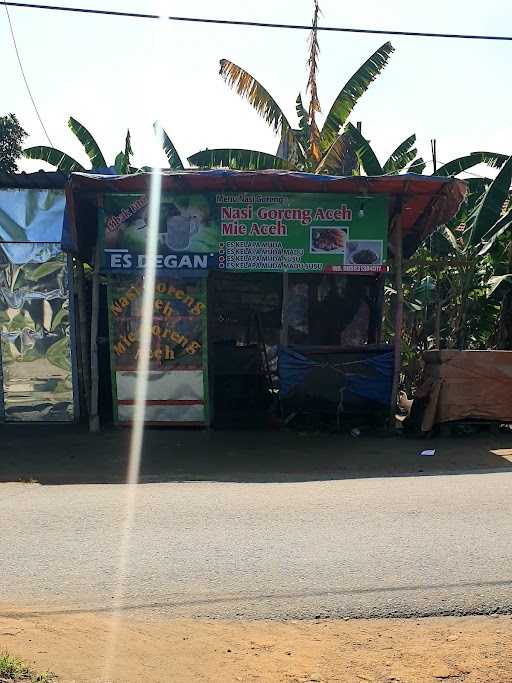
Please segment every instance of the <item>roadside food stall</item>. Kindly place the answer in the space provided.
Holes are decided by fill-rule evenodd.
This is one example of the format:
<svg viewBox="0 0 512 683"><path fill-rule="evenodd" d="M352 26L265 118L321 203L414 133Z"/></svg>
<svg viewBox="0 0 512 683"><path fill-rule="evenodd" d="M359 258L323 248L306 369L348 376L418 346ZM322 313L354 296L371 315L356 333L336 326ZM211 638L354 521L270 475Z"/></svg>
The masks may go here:
<svg viewBox="0 0 512 683"><path fill-rule="evenodd" d="M283 415L322 408L341 415L352 410L371 412L381 405L387 411L398 385L401 318L401 258L410 256L425 236L454 215L465 195L465 184L455 179L409 175L389 177L334 177L282 171L251 172L193 171L159 172L161 195L146 422L159 425L186 425L235 424L267 408L278 396ZM110 369L98 365L99 288L105 283L108 294L108 330L114 421L130 424L133 412L148 224L150 173L118 177L72 173L67 188L68 217L63 236L63 248L94 268L88 399L92 429L98 428L98 378ZM390 254L395 258L398 298L394 347L381 344L384 279ZM83 337L86 313L80 314ZM88 344L81 338L82 359Z"/></svg>

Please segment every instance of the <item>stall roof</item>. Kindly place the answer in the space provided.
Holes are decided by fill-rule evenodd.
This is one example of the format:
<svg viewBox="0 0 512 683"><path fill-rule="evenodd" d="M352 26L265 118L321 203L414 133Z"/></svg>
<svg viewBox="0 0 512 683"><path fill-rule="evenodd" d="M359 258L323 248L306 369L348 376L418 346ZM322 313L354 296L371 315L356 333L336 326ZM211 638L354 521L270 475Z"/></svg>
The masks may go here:
<svg viewBox="0 0 512 683"><path fill-rule="evenodd" d="M10 174L0 173L0 189L40 189L63 190L68 179L68 174L62 173L58 171L45 171L41 170L33 173L20 173Z"/></svg>
<svg viewBox="0 0 512 683"><path fill-rule="evenodd" d="M215 169L208 170L160 171L163 192L283 192L306 193L335 193L365 195L385 194L390 197L390 223L396 216L401 216L404 257L410 257L418 247L422 240L455 215L467 192L467 186L463 181L452 178L412 174L370 177L362 176L339 177L287 171L240 171ZM121 176L72 173L67 186L69 217L63 236L63 249L78 254L85 260L89 260L97 238L98 228L96 210L98 193L143 193L149 191L151 173L143 173Z"/></svg>

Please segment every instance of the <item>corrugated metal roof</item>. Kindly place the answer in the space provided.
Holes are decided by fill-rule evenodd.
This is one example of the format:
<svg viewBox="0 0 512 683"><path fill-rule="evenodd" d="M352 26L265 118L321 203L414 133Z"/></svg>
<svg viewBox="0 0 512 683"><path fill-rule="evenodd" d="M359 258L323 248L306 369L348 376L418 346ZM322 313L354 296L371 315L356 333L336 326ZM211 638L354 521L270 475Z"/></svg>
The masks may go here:
<svg viewBox="0 0 512 683"><path fill-rule="evenodd" d="M64 189L69 176L66 174L56 171L45 171L41 170L33 173L27 173L23 172L14 174L8 174L0 173L0 189Z"/></svg>

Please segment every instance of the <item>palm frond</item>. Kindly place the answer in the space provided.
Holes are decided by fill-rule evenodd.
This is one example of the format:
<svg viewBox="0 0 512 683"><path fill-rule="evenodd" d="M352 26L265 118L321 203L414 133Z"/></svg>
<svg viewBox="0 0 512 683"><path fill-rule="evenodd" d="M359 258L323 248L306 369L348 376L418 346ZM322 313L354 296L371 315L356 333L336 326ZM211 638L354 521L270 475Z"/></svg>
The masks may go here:
<svg viewBox="0 0 512 683"><path fill-rule="evenodd" d="M323 150L327 149L335 139L344 125L360 97L365 93L369 86L383 70L387 64L390 57L394 50L390 42L386 42L354 73L341 90L333 103L324 123L321 133L321 146Z"/></svg>
<svg viewBox="0 0 512 683"><path fill-rule="evenodd" d="M404 140L392 153L385 163L383 168L384 174L397 174L416 158L417 149L413 148L416 141L416 136L413 134Z"/></svg>
<svg viewBox="0 0 512 683"><path fill-rule="evenodd" d="M78 139L83 146L87 155L90 160L93 169L107 168L107 163L99 147L91 133L80 123L71 116L68 121L68 126Z"/></svg>
<svg viewBox="0 0 512 683"><path fill-rule="evenodd" d="M65 153L55 148L47 146L35 146L23 150L23 154L26 158L43 161L53 166L58 170L64 173L77 172L83 172L86 170L81 164Z"/></svg>
<svg viewBox="0 0 512 683"><path fill-rule="evenodd" d="M249 73L234 63L225 59L221 59L219 72L224 81L242 97L246 99L274 130L281 133L286 129L290 129L291 127L283 112L267 90Z"/></svg>
<svg viewBox="0 0 512 683"><path fill-rule="evenodd" d="M184 170L184 165L172 141L165 131L158 122L154 122L153 127L156 134L160 133L162 137L162 145L169 163L169 168L173 170Z"/></svg>
<svg viewBox="0 0 512 683"><path fill-rule="evenodd" d="M279 169L289 169L291 166L287 160L270 154L258 151L245 149L207 149L196 153L188 158L189 163L200 168L216 168L220 167L238 170L256 170Z"/></svg>

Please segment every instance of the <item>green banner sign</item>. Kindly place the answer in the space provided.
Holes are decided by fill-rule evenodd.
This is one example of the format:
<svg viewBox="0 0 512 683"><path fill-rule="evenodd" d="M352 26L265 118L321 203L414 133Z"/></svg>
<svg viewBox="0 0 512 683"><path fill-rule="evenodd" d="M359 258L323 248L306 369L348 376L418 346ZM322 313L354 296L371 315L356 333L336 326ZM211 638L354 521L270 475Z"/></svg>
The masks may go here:
<svg viewBox="0 0 512 683"><path fill-rule="evenodd" d="M160 271L196 274L212 269L240 272L378 272L384 270L387 252L388 197L327 194L256 193L225 192L185 195L181 194L163 195L159 223L159 244L156 267ZM148 197L144 195L106 195L104 203L104 269L111 272L141 271L145 268L146 233L148 228Z"/></svg>

